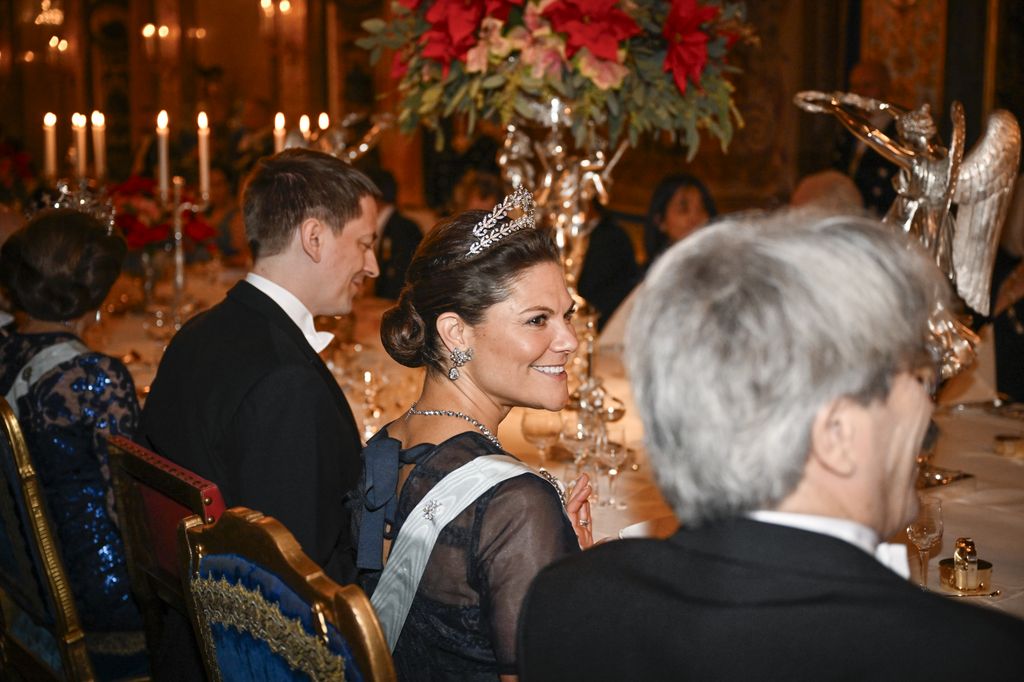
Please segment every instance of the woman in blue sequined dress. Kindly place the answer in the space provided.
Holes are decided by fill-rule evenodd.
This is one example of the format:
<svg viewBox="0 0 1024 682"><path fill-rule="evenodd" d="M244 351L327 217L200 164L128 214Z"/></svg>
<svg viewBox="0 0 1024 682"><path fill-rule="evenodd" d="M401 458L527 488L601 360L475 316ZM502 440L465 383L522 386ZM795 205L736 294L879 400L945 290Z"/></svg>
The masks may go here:
<svg viewBox="0 0 1024 682"><path fill-rule="evenodd" d="M422 394L409 411L372 438L363 452L365 469L360 509L358 567L383 623L400 610L393 603L404 600L388 581L390 562L381 574L383 545L405 539L429 554L405 619L384 633L400 631L393 652L399 680L496 682L516 679L517 619L529 584L543 567L590 544L589 484L584 476L566 501L552 483L511 463L511 477L499 481L473 470L479 486L472 494L452 495L437 492L452 472L460 472L493 455L509 457L495 434L513 406L559 411L568 402L566 363L578 344L571 319L575 306L566 288L557 252L549 235L533 228L531 196L523 219L512 220L505 212L511 197L493 212L467 211L438 225L424 238L411 263L397 306L385 314L380 332L387 352L402 365L427 368ZM431 549L415 527L424 517L441 528ZM434 522L435 515L455 514L448 523ZM401 550L391 543L390 563Z"/></svg>
<svg viewBox="0 0 1024 682"><path fill-rule="evenodd" d="M139 407L132 378L120 360L87 349L76 334L81 318L101 304L120 271L126 248L122 238L110 235L96 219L78 211L63 209L41 213L7 240L0 252L0 282L16 313L16 328L0 330L0 391L16 411L48 505L91 654L98 672L110 667L126 672L145 658L141 616L131 594L124 558L124 547L116 524L105 436L132 435L138 421Z"/></svg>

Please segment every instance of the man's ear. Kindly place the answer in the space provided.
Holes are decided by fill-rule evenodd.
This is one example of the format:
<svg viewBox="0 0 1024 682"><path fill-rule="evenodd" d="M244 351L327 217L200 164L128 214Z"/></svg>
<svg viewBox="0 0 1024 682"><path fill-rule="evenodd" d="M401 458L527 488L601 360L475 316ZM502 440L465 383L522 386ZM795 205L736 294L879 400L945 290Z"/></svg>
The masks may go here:
<svg viewBox="0 0 1024 682"><path fill-rule="evenodd" d="M471 346L469 338L471 331L459 315L453 312L446 312L439 316L436 323L436 328L439 336L442 342L450 352L455 347L463 349Z"/></svg>
<svg viewBox="0 0 1024 682"><path fill-rule="evenodd" d="M299 239L303 250L313 262L319 263L323 255L323 245L324 231L330 228L318 219L310 217L303 220L298 229Z"/></svg>
<svg viewBox="0 0 1024 682"><path fill-rule="evenodd" d="M863 408L847 398L840 398L820 408L813 422L811 432L810 455L820 466L836 475L846 478L854 474L857 467L857 456L856 439L858 435L858 429L864 427L862 416Z"/></svg>

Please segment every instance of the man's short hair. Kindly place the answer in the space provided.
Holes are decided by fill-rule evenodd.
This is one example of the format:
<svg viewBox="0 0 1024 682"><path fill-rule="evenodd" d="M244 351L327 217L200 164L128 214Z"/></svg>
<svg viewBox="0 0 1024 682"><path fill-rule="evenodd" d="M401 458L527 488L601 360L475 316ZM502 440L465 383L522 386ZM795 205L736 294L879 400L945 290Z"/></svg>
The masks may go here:
<svg viewBox="0 0 1024 682"><path fill-rule="evenodd" d="M246 235L255 259L280 253L287 247L296 228L307 218L318 218L336 231L341 230L346 223L361 216L360 200L366 196L379 197L379 190L365 175L338 158L325 153L304 149L293 148L272 156L262 158L247 179L243 196L243 207Z"/></svg>
<svg viewBox="0 0 1024 682"><path fill-rule="evenodd" d="M659 485L682 522L691 525L775 507L796 487L806 468L812 422L820 408L843 396L864 404L887 397L893 373L911 368L925 350L930 312L948 295L948 283L915 242L869 218L836 216L794 211L726 219L676 244L653 266L629 323L626 352L636 402L644 423L646 442Z"/></svg>

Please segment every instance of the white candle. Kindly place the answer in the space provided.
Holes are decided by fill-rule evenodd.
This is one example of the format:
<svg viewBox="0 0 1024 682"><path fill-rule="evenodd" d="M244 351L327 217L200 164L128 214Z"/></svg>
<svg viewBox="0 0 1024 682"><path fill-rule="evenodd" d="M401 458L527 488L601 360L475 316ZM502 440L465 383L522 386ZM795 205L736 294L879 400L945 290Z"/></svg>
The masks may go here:
<svg viewBox="0 0 1024 682"><path fill-rule="evenodd" d="M299 123L299 127L300 131L304 138L308 140L309 136L310 126L310 120L308 115L303 114L300 118Z"/></svg>
<svg viewBox="0 0 1024 682"><path fill-rule="evenodd" d="M93 111L91 117L94 160L94 168L96 180L100 181L106 176L105 159L105 117L103 113L98 111Z"/></svg>
<svg viewBox="0 0 1024 682"><path fill-rule="evenodd" d="M44 133L45 153L44 157L45 163L44 171L46 178L52 182L56 180L57 173L56 138L56 127L57 117L53 112L47 112L44 117L44 123L43 127Z"/></svg>
<svg viewBox="0 0 1024 682"><path fill-rule="evenodd" d="M285 118L283 112L278 112L275 117L274 136L274 150L276 154L284 150L286 134L285 123Z"/></svg>
<svg viewBox="0 0 1024 682"><path fill-rule="evenodd" d="M325 130L329 127L330 123L328 114L326 112L322 112L318 118L318 126L321 130Z"/></svg>
<svg viewBox="0 0 1024 682"><path fill-rule="evenodd" d="M210 130L208 126L208 120L206 112L200 112L197 117L198 129L198 150L199 172L199 183L200 193L204 199L208 197L210 186L210 157L209 144Z"/></svg>
<svg viewBox="0 0 1024 682"><path fill-rule="evenodd" d="M87 157L86 124L87 120L84 114L78 113L72 114L72 125L75 136L76 162L76 173L79 178L83 178L87 177Z"/></svg>
<svg viewBox="0 0 1024 682"><path fill-rule="evenodd" d="M161 110L157 117L157 129L156 129L158 148L158 189L161 202L166 203L168 199L169 191L169 140L168 115L165 110Z"/></svg>

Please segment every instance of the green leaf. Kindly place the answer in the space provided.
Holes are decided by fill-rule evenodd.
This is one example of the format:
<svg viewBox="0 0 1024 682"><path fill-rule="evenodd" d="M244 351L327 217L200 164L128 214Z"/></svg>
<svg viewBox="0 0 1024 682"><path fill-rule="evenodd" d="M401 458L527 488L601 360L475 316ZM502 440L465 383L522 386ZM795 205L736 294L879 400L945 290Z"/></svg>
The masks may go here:
<svg viewBox="0 0 1024 682"><path fill-rule="evenodd" d="M498 88L506 83L506 77L500 74L493 74L483 79L481 86L483 89L488 90Z"/></svg>
<svg viewBox="0 0 1024 682"><path fill-rule="evenodd" d="M361 23L363 29L370 33L376 34L381 32L387 27L387 23L382 18L372 18L364 21Z"/></svg>

